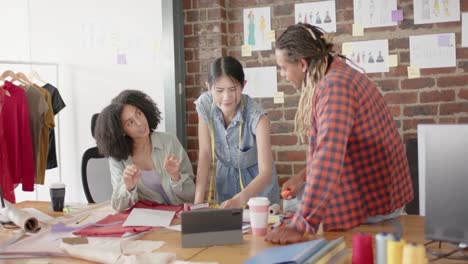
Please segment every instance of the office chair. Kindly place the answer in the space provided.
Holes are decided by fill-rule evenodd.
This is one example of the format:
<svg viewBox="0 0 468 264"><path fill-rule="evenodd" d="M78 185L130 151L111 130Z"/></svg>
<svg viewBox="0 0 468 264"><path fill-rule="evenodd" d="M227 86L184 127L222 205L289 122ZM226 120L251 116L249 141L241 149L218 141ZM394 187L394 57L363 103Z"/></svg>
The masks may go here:
<svg viewBox="0 0 468 264"><path fill-rule="evenodd" d="M408 214L419 215L419 184L418 161L418 149L417 138L413 138L406 141L406 153L409 165L411 177L414 193L414 198L411 202L406 205L405 209Z"/></svg>
<svg viewBox="0 0 468 264"><path fill-rule="evenodd" d="M97 147L92 147L85 151L83 155L81 170L83 187L88 203L98 203L108 201L111 199L112 192L111 177L108 160L101 154L99 152ZM91 121L91 132L94 139L94 131L98 114L93 114Z"/></svg>

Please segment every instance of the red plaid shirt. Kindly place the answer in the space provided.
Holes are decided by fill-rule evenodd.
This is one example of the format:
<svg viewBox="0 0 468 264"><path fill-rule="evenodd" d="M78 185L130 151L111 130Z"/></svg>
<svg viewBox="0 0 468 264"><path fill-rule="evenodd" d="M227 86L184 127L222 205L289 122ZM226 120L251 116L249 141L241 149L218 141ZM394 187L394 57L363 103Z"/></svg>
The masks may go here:
<svg viewBox="0 0 468 264"><path fill-rule="evenodd" d="M311 123L307 163L306 183L302 202L291 224L298 232L315 233L321 221L325 230L343 230L352 228L364 222L367 217L388 214L401 207L413 199L413 190L405 151L393 118L385 102L373 83L364 75L355 70L339 59L335 57L326 74L318 84L314 97L314 108Z"/></svg>

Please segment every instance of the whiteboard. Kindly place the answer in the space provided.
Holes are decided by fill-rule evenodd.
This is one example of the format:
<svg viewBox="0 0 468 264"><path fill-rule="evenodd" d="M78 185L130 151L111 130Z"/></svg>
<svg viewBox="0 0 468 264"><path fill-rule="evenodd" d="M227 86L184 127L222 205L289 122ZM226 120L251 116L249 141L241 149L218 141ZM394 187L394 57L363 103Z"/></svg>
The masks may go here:
<svg viewBox="0 0 468 264"><path fill-rule="evenodd" d="M162 1L146 0L133 1L127 0L102 0L98 1L86 0L75 1L53 0L0 0L3 12L10 15L0 19L1 24L15 24L15 28L11 30L15 37L14 42L0 43L0 56L4 59L55 62L59 63L59 76L56 76L54 69L47 66L33 67L42 77L58 88L67 106L59 114L60 127L55 130L59 135L61 175L64 183L70 187L66 189L66 200L72 202L86 202L81 182L81 159L84 152L95 144L90 131L91 116L100 111L121 91L127 89L138 89L146 93L156 101L164 119L165 109L163 79L160 74L164 65L160 50L163 45L162 32ZM36 198L40 200L49 200L49 194L46 186L36 186ZM56 169L47 171L45 184L59 180ZM17 193L17 200L30 199L30 193ZM164 131L166 126L162 121L157 130ZM6 65L1 65L0 70L4 69Z"/></svg>

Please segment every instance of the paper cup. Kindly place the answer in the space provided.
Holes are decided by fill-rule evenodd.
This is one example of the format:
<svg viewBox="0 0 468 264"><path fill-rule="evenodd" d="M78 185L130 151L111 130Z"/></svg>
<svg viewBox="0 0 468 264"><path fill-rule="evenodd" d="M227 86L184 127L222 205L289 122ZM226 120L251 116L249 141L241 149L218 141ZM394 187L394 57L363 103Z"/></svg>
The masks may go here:
<svg viewBox="0 0 468 264"><path fill-rule="evenodd" d="M65 184L61 183L54 183L50 185L49 186L49 187L51 199L53 211L60 212L62 212L64 207L65 188Z"/></svg>
<svg viewBox="0 0 468 264"><path fill-rule="evenodd" d="M268 198L264 197L254 197L250 198L248 202L250 215L250 222L253 236L262 236L266 235L267 231L268 217L269 212L268 209L270 202Z"/></svg>

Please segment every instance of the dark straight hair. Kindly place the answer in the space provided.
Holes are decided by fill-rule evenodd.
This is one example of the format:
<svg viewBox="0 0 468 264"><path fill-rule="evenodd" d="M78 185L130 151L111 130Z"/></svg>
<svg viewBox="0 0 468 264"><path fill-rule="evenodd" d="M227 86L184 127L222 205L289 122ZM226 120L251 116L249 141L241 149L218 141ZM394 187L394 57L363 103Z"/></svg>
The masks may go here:
<svg viewBox="0 0 468 264"><path fill-rule="evenodd" d="M232 81L241 85L241 87L244 83L245 77L242 65L238 60L230 56L220 57L215 60L211 65L209 70L208 81L210 88L213 86L217 79L223 76L229 77Z"/></svg>

